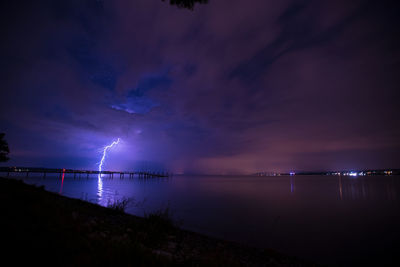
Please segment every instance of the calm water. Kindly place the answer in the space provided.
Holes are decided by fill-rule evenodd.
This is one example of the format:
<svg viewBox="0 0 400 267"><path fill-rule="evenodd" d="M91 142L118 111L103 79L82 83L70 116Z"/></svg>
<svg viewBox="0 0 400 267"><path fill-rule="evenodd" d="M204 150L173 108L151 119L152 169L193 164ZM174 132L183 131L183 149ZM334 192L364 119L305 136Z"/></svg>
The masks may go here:
<svg viewBox="0 0 400 267"><path fill-rule="evenodd" d="M391 261L390 256L395 254L395 247L399 248L400 228L400 176L341 177L331 176L256 177L224 176L175 176L171 178L135 179L103 178L99 181L96 177L76 179L66 176L63 183L59 177L32 177L26 178L22 176L20 178L31 184L45 185L46 189L63 195L86 200L104 205L122 197L134 198L136 203L128 207L127 212L138 215L169 207L175 220L179 220L184 228L225 239L237 241L258 247L271 248L287 254L313 260L320 263L350 265L366 263L373 264Z"/></svg>

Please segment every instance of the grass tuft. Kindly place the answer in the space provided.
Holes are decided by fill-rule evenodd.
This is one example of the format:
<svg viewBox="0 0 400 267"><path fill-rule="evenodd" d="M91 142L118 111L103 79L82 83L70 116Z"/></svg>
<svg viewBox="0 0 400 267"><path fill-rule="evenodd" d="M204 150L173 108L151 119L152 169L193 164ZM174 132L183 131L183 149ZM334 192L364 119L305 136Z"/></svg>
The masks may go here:
<svg viewBox="0 0 400 267"><path fill-rule="evenodd" d="M107 207L108 208L121 212L125 212L127 206L133 202L133 199L124 197L120 199L114 199L114 201L108 200Z"/></svg>
<svg viewBox="0 0 400 267"><path fill-rule="evenodd" d="M169 206L165 207L167 208L156 210L156 211L149 214L146 214L145 217L148 222L154 224L163 225L163 226L171 228L175 226L172 217L172 213L170 210Z"/></svg>

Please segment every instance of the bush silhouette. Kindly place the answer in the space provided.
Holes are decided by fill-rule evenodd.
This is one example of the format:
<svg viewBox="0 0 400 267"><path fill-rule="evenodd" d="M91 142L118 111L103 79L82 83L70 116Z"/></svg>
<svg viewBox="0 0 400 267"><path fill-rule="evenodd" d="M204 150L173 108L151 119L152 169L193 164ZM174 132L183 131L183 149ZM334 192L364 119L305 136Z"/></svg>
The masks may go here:
<svg viewBox="0 0 400 267"><path fill-rule="evenodd" d="M0 162L5 162L9 160L8 155L10 151L9 152L9 147L7 142L6 142L4 138L5 134L4 133L0 133Z"/></svg>

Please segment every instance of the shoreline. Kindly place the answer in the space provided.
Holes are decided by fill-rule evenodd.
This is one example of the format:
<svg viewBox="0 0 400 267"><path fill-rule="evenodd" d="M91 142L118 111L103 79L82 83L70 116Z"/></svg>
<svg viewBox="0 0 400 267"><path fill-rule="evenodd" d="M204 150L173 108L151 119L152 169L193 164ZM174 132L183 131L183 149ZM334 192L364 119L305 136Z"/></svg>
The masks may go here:
<svg viewBox="0 0 400 267"><path fill-rule="evenodd" d="M201 266L205 265L222 266L316 266L316 264L293 257L287 256L270 249L260 249L229 241L222 240L178 228L174 224L167 215L162 213L151 214L144 218L124 213L120 207L108 208L82 200L70 198L44 190L44 188L26 184L20 180L0 177L0 198L2 214L1 227L2 244L6 246L5 257L22 254L27 257L13 257L13 262L26 260L40 264L47 263L65 266L78 265L140 265L163 266L180 265Z"/></svg>

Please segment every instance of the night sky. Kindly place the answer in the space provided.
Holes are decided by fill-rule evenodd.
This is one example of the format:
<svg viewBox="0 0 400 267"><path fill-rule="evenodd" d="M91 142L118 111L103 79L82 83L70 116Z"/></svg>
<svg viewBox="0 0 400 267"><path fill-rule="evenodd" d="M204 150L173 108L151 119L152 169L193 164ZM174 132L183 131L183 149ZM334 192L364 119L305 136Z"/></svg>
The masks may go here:
<svg viewBox="0 0 400 267"><path fill-rule="evenodd" d="M150 169L171 171L175 173L223 174L247 174L261 171L342 170L370 168L400 168L400 33L399 8L395 1L357 1L341 0L323 1L209 0L208 4L196 4L193 10L178 8L160 0L103 0L39 0L35 1L1 1L0 132L4 132L10 147L10 161L1 165L96 169L101 156L100 149L120 137L122 143L110 151L105 169L114 170Z"/></svg>

